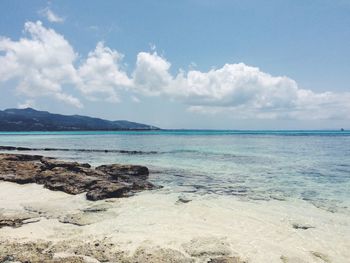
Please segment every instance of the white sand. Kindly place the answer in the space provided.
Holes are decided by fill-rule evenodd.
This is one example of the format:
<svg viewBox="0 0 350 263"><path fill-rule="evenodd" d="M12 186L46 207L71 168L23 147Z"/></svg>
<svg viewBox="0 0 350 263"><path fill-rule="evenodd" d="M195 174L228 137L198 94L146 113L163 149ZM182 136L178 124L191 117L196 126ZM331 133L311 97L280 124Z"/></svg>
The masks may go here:
<svg viewBox="0 0 350 263"><path fill-rule="evenodd" d="M124 250L132 252L141 245L157 246L175 249L187 254L200 254L201 250L223 253L227 250L251 262L282 262L281 256L288 258L290 262L350 262L350 218L346 214L326 212L304 201L280 201L244 202L228 196L189 196L193 201L186 203L179 203L177 193L168 193L164 190L145 192L129 198L104 200L96 202L86 201L84 195L73 196L60 192L53 192L35 184L21 185L0 181L0 213L8 210L41 212L42 220L15 228L6 227L0 228L0 239L21 238L27 240L36 240L40 239L54 241L76 239L84 240L109 238ZM61 223L59 219L65 218L69 214L77 214L82 226ZM104 206L108 210L95 213L83 213L82 210L92 206ZM315 227L306 230L293 228L293 224Z"/></svg>

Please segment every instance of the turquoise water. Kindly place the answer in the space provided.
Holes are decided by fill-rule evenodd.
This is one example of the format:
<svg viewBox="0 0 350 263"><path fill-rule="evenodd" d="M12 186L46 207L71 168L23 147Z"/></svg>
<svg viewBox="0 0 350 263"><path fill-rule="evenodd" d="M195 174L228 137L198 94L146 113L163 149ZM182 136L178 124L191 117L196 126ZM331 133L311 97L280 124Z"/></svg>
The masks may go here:
<svg viewBox="0 0 350 263"><path fill-rule="evenodd" d="M110 150L141 151L137 154L70 151L66 152L59 151L37 152L45 155L59 157L65 159L88 162L94 165L109 163L125 163L144 164L151 168L151 180L164 186L166 191L175 191L187 193L231 195L244 200L267 200L274 199L287 201L294 199L302 199L312 203L318 207L334 212L349 210L350 200L350 131L228 131L182 131L118 132L52 132L18 133L0 133L0 145L41 148L45 147L56 148Z"/></svg>

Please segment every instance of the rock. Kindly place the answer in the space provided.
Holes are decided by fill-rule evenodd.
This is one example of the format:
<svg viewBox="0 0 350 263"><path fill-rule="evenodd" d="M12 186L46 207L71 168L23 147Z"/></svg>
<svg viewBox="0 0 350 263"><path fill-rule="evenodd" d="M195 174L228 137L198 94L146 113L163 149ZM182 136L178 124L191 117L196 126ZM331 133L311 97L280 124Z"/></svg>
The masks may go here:
<svg viewBox="0 0 350 263"><path fill-rule="evenodd" d="M59 219L60 222L65 223L81 226L87 225L99 222L105 219L110 218L115 218L118 214L112 211L108 211L108 209L112 207L111 206L105 203L102 203L95 205L82 209L78 212L71 213L64 216L60 216Z"/></svg>
<svg viewBox="0 0 350 263"><path fill-rule="evenodd" d="M85 163L81 164L77 162L73 162L59 161L55 159L44 158L43 157L42 162L45 166L46 169L50 170L56 167L61 167L66 168L71 171L75 171L78 172L83 170L80 168L91 168L91 166L89 164Z"/></svg>
<svg viewBox="0 0 350 263"><path fill-rule="evenodd" d="M136 177L142 179L147 179L149 174L149 171L147 167L138 165L129 165L114 164L110 165L103 165L96 167L96 171L97 170L101 171L111 176L115 179L132 179L129 177Z"/></svg>
<svg viewBox="0 0 350 263"><path fill-rule="evenodd" d="M161 188L161 186L156 186L150 182L142 179L135 179L137 180L133 180L132 185L132 189L137 190L149 190Z"/></svg>
<svg viewBox="0 0 350 263"><path fill-rule="evenodd" d="M183 244L183 246L186 252L190 255L194 257L211 256L229 256L232 252L229 246L229 244L222 240L214 237L203 237L199 238L196 238L191 240L190 242Z"/></svg>
<svg viewBox="0 0 350 263"><path fill-rule="evenodd" d="M219 257L215 258L211 258L208 262L209 263L247 263L247 261L243 260L239 257Z"/></svg>
<svg viewBox="0 0 350 263"><path fill-rule="evenodd" d="M316 258L320 259L324 262L329 263L331 262L330 258L326 255L320 252L314 251L309 252Z"/></svg>
<svg viewBox="0 0 350 263"><path fill-rule="evenodd" d="M302 259L295 257L287 257L283 255L280 258L283 263L308 263Z"/></svg>
<svg viewBox="0 0 350 263"><path fill-rule="evenodd" d="M147 180L149 172L147 167L138 165L124 165L116 164L99 166L94 170L89 164L83 163L62 161L37 155L5 154L0 154L0 180L14 182L22 184L31 183L43 184L47 189L58 191L62 191L73 195L87 192L86 196L88 200L97 200L109 198L116 198L128 196L136 191L156 189L159 188Z"/></svg>
<svg viewBox="0 0 350 263"><path fill-rule="evenodd" d="M36 177L41 171L42 165L40 161L42 156L36 156L24 155L22 156L18 155L0 154L0 179L7 181L19 183L19 184L34 183Z"/></svg>
<svg viewBox="0 0 350 263"><path fill-rule="evenodd" d="M41 161L43 157L44 156L39 155L35 155L19 154L3 154L3 158L10 161Z"/></svg>
<svg viewBox="0 0 350 263"><path fill-rule="evenodd" d="M93 185L97 184L101 179L101 178L90 176L85 175L84 173L80 173L69 171L65 168L61 167L56 167L55 169L43 171L38 177L37 182L44 184L45 187L51 190L62 191L71 194L79 194L85 192L90 189Z"/></svg>
<svg viewBox="0 0 350 263"><path fill-rule="evenodd" d="M83 213L79 213L71 214L67 215L62 218L59 219L59 222L63 223L76 225L79 226L89 225L103 220L105 217L100 215L100 214L89 213L85 213L81 212Z"/></svg>
<svg viewBox="0 0 350 263"><path fill-rule="evenodd" d="M185 256L179 251L178 251L171 249L154 247L156 248L149 247L143 248L145 247L139 247L135 252L133 256L129 261L130 262L136 263L140 262L147 263L161 263L165 262L172 263L190 263L194 262L194 260Z"/></svg>
<svg viewBox="0 0 350 263"><path fill-rule="evenodd" d="M36 222L40 220L40 218L38 218L38 215L31 213L27 213L19 212L13 211L15 212L9 213L10 212L0 214L0 228L7 226L7 227L11 227L16 228L22 226L23 224L27 224Z"/></svg>
<svg viewBox="0 0 350 263"><path fill-rule="evenodd" d="M184 203L188 203L192 201L193 200L185 196L179 196L177 201L175 202L178 204Z"/></svg>
<svg viewBox="0 0 350 263"><path fill-rule="evenodd" d="M91 213L104 212L108 210L108 209L112 207L110 204L104 203L98 203L100 204L93 205L83 209L82 211L86 213Z"/></svg>
<svg viewBox="0 0 350 263"><path fill-rule="evenodd" d="M94 240L85 242L80 240L75 240L65 241L59 242L52 246L52 253L57 254L62 252L67 253L74 254L74 255L87 257L98 260L98 262L123 262L127 263L126 258L125 252L121 251L115 244L106 239L103 240Z"/></svg>
<svg viewBox="0 0 350 263"><path fill-rule="evenodd" d="M46 252L46 249L52 244L49 242L38 241L34 242L28 242L24 243L14 242L0 242L0 262L3 262L9 259L12 261L18 262L52 262L52 254Z"/></svg>
<svg viewBox="0 0 350 263"><path fill-rule="evenodd" d="M293 222L292 226L294 229L298 229L305 230L312 228L314 228L316 227L308 224L294 223Z"/></svg>
<svg viewBox="0 0 350 263"><path fill-rule="evenodd" d="M58 257L55 254L55 257L49 262L52 263L85 263L89 262L84 259L84 257L80 256L74 256ZM92 262L91 259L90 262Z"/></svg>
<svg viewBox="0 0 350 263"><path fill-rule="evenodd" d="M109 198L117 198L125 196L125 194L131 190L132 188L126 184L118 183L109 184L102 181L103 182L99 182L90 188L92 189L88 191L86 195L87 199L90 200L94 201Z"/></svg>

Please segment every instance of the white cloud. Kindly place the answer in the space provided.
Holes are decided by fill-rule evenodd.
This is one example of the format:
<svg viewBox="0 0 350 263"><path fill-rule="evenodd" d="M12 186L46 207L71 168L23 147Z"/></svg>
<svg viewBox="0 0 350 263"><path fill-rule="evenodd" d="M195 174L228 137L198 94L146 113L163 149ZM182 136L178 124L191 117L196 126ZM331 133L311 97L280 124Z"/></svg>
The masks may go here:
<svg viewBox="0 0 350 263"><path fill-rule="evenodd" d="M77 107L83 107L79 100L71 95L65 93L63 89L63 85L75 83L78 79L73 63L77 56L73 49L65 38L51 29L46 29L39 20L37 23L29 22L25 23L25 32L29 37L19 39L18 41L13 41L7 38L0 38L0 51L4 51L4 56L0 56L0 81L6 81L10 79L15 79L19 82L16 89L18 94L25 95L32 98L40 96L45 96L52 97Z"/></svg>
<svg viewBox="0 0 350 263"><path fill-rule="evenodd" d="M174 77L169 72L171 64L164 58L159 56L155 53L148 53L140 52L137 58L136 68L134 72L134 88L145 95L164 96L181 101L186 104L190 105L189 110L195 112L215 114L225 112L233 114L235 118L274 118L317 119L342 118L350 118L350 93L344 93L340 94L331 92L316 93L310 90L300 88L294 80L284 76L272 76L256 67L247 66L243 63L233 64L226 64L221 68L203 72L196 70L190 70L186 73L181 71Z"/></svg>
<svg viewBox="0 0 350 263"><path fill-rule="evenodd" d="M83 59L79 67L75 65L78 57L73 48L65 38L53 30L45 28L40 21L35 23L31 22L26 22L24 32L28 35L15 42L7 38L0 38L0 50L5 54L0 57L0 82L4 82L12 79L18 80L16 90L17 94L33 98L42 96L51 97L79 108L83 106L79 99L68 93L69 88L76 87L87 99L94 100L103 100L111 102L119 102L118 91L125 90L132 86L132 81L128 76L123 69L122 61L123 55L118 52L107 47L101 42L98 43L94 51L90 52L85 60Z"/></svg>
<svg viewBox="0 0 350 263"><path fill-rule="evenodd" d="M130 94L131 101L138 102L137 95L150 96L157 96L172 100L176 100L188 105L188 111L205 114L231 114L235 118L263 118L274 119L278 118L309 119L350 119L350 93L316 92L299 87L294 80L284 76L273 76L255 67L249 66L243 63L233 64L226 64L222 67L204 72L191 68L187 71L180 71L176 74L170 74L171 63L163 57L158 55L155 50L148 52L140 52L137 56L135 68L129 77L123 64L123 55L99 42L94 50L87 55L86 59L82 58L78 65L77 60L78 56L73 48L65 38L53 30L45 28L40 21L35 23L29 21L25 25L26 36L16 41L5 38L0 38L0 82L5 82L11 79L17 80L16 90L19 95L23 95L31 100L40 96L51 97L55 99L77 107L83 106L79 99L71 94L73 86L84 97L91 100L103 100L111 102L119 102L121 92Z"/></svg>
<svg viewBox="0 0 350 263"><path fill-rule="evenodd" d="M78 69L78 74L80 78L80 82L77 86L83 93L91 99L95 100L98 98L113 102L119 102L117 91L131 86L132 82L124 71L120 67L121 62L123 55L114 50L104 46L103 42L99 42L97 45L95 50L89 53L87 59Z"/></svg>
<svg viewBox="0 0 350 263"><path fill-rule="evenodd" d="M155 52L151 54L144 52L140 52L137 56L136 68L133 74L134 88L139 92L149 95L156 96L166 92L166 90L170 85L173 81L171 76L168 71L171 65L170 63L161 57Z"/></svg>
<svg viewBox="0 0 350 263"><path fill-rule="evenodd" d="M63 23L65 19L62 17L56 14L48 7L39 11L39 14L45 17L49 22L56 23Z"/></svg>

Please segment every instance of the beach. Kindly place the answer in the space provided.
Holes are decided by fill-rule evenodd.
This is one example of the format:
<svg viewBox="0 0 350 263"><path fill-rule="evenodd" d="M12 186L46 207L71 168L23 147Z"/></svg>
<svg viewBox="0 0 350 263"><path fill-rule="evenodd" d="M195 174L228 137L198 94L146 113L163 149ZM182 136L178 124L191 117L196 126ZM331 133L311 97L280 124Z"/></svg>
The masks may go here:
<svg viewBox="0 0 350 263"><path fill-rule="evenodd" d="M350 263L350 1L265 1L195 0L173 1L146 0L136 1L2 0L0 4L0 263Z"/></svg>
<svg viewBox="0 0 350 263"><path fill-rule="evenodd" d="M347 165L349 136L319 135L306 135L198 134L159 134L122 133L106 134L48 134L4 135L0 136L1 145L24 148L3 148L2 152L12 156L40 154L47 157L26 157L19 160L41 160L45 167L39 170L48 176L46 169L56 171L54 165L78 174L84 172L89 176L109 170L98 168L113 164L128 164L128 170L135 165L146 165L149 169L148 183L158 187L144 188L129 188L121 195L113 190L107 195L99 193L94 201L88 199L87 192L97 189L89 183L85 185L90 189L75 188L67 181L69 187L62 185L61 177L49 172L50 180L40 175L33 184L27 177L24 183L0 181L0 260L6 262L224 262L346 262L350 256L350 221L348 205L348 192ZM106 179L102 173L103 183L116 183ZM19 176L30 175L28 171Z"/></svg>
<svg viewBox="0 0 350 263"><path fill-rule="evenodd" d="M280 201L241 202L228 197L209 196L205 197L193 195L186 196L188 202L179 201L179 196L158 190L149 192L143 192L131 197L119 199L110 199L93 202L86 200L83 194L74 196L59 192L51 191L35 184L21 185L5 182L0 182L0 205L2 215L31 215L26 223L19 227L1 227L0 232L1 241L0 248L3 257L5 251L11 251L23 258L30 259L34 262L54 260L76 260L81 259L85 262L347 262L350 255L350 219L347 215L340 216L317 208L305 202L296 201L286 204ZM31 249L23 249L27 246L21 244L30 244ZM209 261L218 259L231 261ZM37 250L41 245L43 250Z"/></svg>

